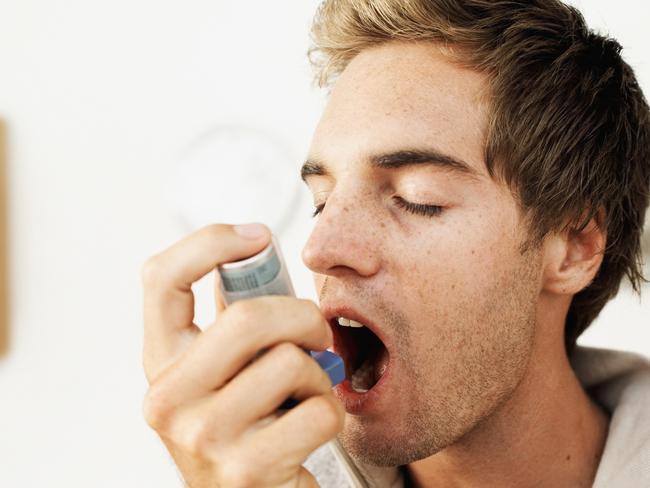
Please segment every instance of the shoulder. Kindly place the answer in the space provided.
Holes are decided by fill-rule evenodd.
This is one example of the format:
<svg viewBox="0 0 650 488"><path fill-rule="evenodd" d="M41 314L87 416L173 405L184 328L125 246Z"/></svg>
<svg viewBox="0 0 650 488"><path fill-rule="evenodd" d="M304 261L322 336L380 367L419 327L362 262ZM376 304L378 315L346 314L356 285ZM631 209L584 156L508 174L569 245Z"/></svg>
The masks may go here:
<svg viewBox="0 0 650 488"><path fill-rule="evenodd" d="M617 486L650 486L650 407L650 361L645 357L631 352L579 347L571 358L576 373L588 394L611 415L608 435L594 485L595 488Z"/></svg>

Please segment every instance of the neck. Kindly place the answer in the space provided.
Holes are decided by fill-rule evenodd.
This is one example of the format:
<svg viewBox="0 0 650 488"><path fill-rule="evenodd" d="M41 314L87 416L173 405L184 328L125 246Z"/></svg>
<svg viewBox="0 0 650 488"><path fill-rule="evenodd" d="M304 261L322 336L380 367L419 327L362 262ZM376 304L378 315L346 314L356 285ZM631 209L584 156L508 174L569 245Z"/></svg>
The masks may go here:
<svg viewBox="0 0 650 488"><path fill-rule="evenodd" d="M509 399L456 443L428 458L409 464L408 471L414 485L421 488L438 487L453 487L554 486L591 487L595 477L607 434L609 420L605 412L588 397L574 373L564 351L563 340L560 336L560 343L538 339L533 348L527 372ZM540 333L542 337L551 335Z"/></svg>

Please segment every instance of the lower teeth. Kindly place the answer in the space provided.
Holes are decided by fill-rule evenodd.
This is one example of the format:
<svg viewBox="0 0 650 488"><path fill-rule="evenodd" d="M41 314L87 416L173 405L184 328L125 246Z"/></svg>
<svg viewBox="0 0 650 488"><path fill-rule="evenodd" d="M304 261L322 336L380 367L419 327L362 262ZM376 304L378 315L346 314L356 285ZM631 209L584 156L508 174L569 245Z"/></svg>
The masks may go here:
<svg viewBox="0 0 650 488"><path fill-rule="evenodd" d="M356 392L363 393L367 392L375 383L374 367L373 363L370 359L366 359L358 369L353 374L351 378L351 386Z"/></svg>

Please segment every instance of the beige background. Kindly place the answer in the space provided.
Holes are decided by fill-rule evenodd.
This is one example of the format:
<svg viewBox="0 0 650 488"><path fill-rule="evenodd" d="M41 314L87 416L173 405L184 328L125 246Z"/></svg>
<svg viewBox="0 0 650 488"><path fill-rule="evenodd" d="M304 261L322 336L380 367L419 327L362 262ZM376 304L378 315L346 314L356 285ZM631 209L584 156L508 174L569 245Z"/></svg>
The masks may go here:
<svg viewBox="0 0 650 488"><path fill-rule="evenodd" d="M8 225L7 218L8 214L7 205L7 166L6 155L7 151L6 144L6 133L4 123L0 119L0 358L7 352L9 345L9 310L8 287L8 276L7 263L9 258L8 253Z"/></svg>

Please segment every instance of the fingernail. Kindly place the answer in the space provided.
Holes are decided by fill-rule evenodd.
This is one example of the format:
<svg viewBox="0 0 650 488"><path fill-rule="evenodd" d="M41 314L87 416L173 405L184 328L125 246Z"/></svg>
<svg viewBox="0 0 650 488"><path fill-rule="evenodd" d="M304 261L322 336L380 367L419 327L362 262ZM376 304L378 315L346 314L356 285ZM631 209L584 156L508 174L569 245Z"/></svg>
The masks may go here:
<svg viewBox="0 0 650 488"><path fill-rule="evenodd" d="M239 235L245 238L250 239L257 239L266 235L267 233L266 227L262 224L258 223L250 223L252 224L236 225L234 227L234 231Z"/></svg>

